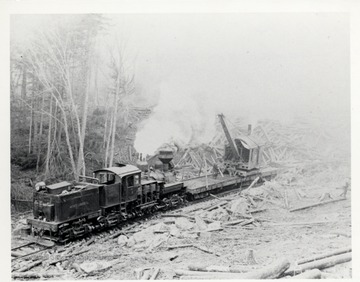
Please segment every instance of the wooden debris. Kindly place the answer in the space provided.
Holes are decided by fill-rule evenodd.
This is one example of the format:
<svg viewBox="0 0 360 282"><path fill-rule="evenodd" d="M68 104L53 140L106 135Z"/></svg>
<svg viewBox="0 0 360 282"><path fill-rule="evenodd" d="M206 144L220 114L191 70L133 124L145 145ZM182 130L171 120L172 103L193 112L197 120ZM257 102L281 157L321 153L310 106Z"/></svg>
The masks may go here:
<svg viewBox="0 0 360 282"><path fill-rule="evenodd" d="M188 268L192 271L211 272L223 272L240 273L247 272L254 269L254 267L252 266L226 266L212 265L208 266L198 265L189 265Z"/></svg>
<svg viewBox="0 0 360 282"><path fill-rule="evenodd" d="M320 269L320 270L331 267L335 265L351 261L352 257L352 253L350 252L351 253L346 253L334 256L333 256L318 260L302 264L292 268L285 272L285 275L296 275L311 269Z"/></svg>
<svg viewBox="0 0 360 282"><path fill-rule="evenodd" d="M209 249L198 245L194 245L194 247L202 251L207 253L217 255L215 256L220 256L220 255L214 252L209 250Z"/></svg>
<svg viewBox="0 0 360 282"><path fill-rule="evenodd" d="M216 272L207 272L193 271L175 269L175 273L178 275L185 275L189 279L205 279L274 279L279 277L289 268L290 264L289 260L285 259L278 261L271 265L245 273L238 273Z"/></svg>
<svg viewBox="0 0 360 282"><path fill-rule="evenodd" d="M42 260L37 260L35 261L34 261L21 268L18 270L16 271L19 272L24 272L29 270L36 266L38 266L38 265L42 264Z"/></svg>
<svg viewBox="0 0 360 282"><path fill-rule="evenodd" d="M268 210L266 208L262 208L260 209L250 210L249 213L251 214L255 213L259 213Z"/></svg>
<svg viewBox="0 0 360 282"><path fill-rule="evenodd" d="M174 249L181 248L193 247L195 245L191 244L186 244L182 245L179 245L167 246L167 249L170 250Z"/></svg>
<svg viewBox="0 0 360 282"><path fill-rule="evenodd" d="M204 209L204 210L209 211L211 211L219 207L220 207L224 206L228 204L227 202L220 202L222 203L217 203L213 204L209 207Z"/></svg>
<svg viewBox="0 0 360 282"><path fill-rule="evenodd" d="M247 192L257 183L260 178L261 177L256 177L250 185L250 186L245 189L241 191L239 192L243 194L249 193Z"/></svg>
<svg viewBox="0 0 360 282"><path fill-rule="evenodd" d="M352 249L351 247L347 247L345 248L339 249L335 251L330 252L320 255L310 258L302 259L297 261L297 263L298 265L314 261L329 257L341 254L347 253L352 251Z"/></svg>
<svg viewBox="0 0 360 282"><path fill-rule="evenodd" d="M319 206L331 203L333 203L341 201L346 200L345 198L340 198L342 199L337 199L333 200L325 201L313 204L304 206L302 207L295 208L290 210L290 212L293 212L303 210L310 208Z"/></svg>
<svg viewBox="0 0 360 282"><path fill-rule="evenodd" d="M245 222L245 219L241 219L239 220L231 221L222 223L223 226L230 226L239 224Z"/></svg>

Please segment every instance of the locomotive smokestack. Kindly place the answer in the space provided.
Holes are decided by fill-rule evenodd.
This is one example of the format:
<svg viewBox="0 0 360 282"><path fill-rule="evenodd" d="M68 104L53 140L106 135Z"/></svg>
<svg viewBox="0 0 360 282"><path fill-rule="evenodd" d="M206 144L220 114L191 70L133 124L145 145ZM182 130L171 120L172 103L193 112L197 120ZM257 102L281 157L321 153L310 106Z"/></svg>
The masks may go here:
<svg viewBox="0 0 360 282"><path fill-rule="evenodd" d="M159 150L159 152L158 159L162 162L163 166L163 170L164 172L169 170L169 164L172 160L174 156L173 150L165 148L167 149L163 149Z"/></svg>
<svg viewBox="0 0 360 282"><path fill-rule="evenodd" d="M252 133L252 125L250 124L248 124L248 135L251 135Z"/></svg>

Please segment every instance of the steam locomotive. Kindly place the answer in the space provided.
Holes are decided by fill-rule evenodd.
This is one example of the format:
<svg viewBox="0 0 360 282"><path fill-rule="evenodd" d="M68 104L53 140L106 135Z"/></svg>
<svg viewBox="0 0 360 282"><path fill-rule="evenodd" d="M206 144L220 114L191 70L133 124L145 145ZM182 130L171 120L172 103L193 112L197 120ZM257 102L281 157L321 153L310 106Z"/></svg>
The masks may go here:
<svg viewBox="0 0 360 282"><path fill-rule="evenodd" d="M141 170L132 165L117 164L117 166L101 169L94 172L94 178L86 177L86 181L70 183L66 181L51 185L41 185L33 195L33 217L27 220L33 235L63 242L97 231L114 226L131 218L153 213L160 209L166 209L183 203L185 194L184 183L180 182L168 183L150 178L146 179L141 179Z"/></svg>

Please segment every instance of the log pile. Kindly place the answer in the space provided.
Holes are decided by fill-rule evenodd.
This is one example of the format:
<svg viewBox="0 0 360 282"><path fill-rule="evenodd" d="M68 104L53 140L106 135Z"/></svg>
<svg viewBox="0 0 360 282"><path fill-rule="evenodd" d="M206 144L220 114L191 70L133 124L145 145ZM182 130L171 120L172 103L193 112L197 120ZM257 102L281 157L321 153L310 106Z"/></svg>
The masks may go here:
<svg viewBox="0 0 360 282"><path fill-rule="evenodd" d="M238 266L205 265L189 265L187 269L175 269L176 275L185 280L225 279L275 279L279 278L302 279L317 279L329 277L327 276L329 275L320 271L334 266L351 261L352 256L351 252L351 248L344 248L331 253L320 255L316 257L307 259L300 260L292 265L287 258L280 259L264 266L257 265L256 268L242 265Z"/></svg>
<svg viewBox="0 0 360 282"><path fill-rule="evenodd" d="M329 159L342 159L345 151L338 148L339 136L334 134L339 131L333 128L339 128L334 125L330 126L327 122L312 117L312 119L296 119L292 122L287 124L272 120L260 120L253 128L251 135L256 140L260 141L260 143L265 144L263 152L263 160L264 164L275 163L290 164L305 161L309 161ZM227 141L221 128L216 124L217 132L208 145L221 155L223 155L224 145ZM247 129L247 125L239 121L234 123L230 123L232 127L229 126L229 130L233 138L248 135ZM339 126L345 126L340 124Z"/></svg>

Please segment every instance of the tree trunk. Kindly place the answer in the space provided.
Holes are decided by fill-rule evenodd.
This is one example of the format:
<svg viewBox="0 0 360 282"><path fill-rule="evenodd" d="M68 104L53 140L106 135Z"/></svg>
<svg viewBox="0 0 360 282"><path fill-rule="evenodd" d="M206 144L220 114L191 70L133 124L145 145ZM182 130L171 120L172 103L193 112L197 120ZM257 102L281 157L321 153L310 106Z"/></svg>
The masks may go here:
<svg viewBox="0 0 360 282"><path fill-rule="evenodd" d="M45 94L42 94L41 110L40 121L40 127L37 142L37 158L36 169L37 173L39 172L39 168L41 153L42 148L41 144L42 140L43 122L43 118L44 104L44 100Z"/></svg>
<svg viewBox="0 0 360 282"><path fill-rule="evenodd" d="M108 159L109 161L109 153L110 145L112 130L114 115L115 114L111 114L110 117L110 125L109 129L108 136L106 144L105 155L105 161L104 166L108 166L109 164Z"/></svg>
<svg viewBox="0 0 360 282"><path fill-rule="evenodd" d="M48 131L47 150L45 166L45 178L48 178L49 174L49 165L50 157L52 149L51 143L52 127L52 118L53 120L52 114L53 116L52 106L53 100L52 102L52 97L51 95L50 102L50 106L49 113L50 111L49 120L49 127Z"/></svg>
<svg viewBox="0 0 360 282"><path fill-rule="evenodd" d="M85 169L86 170L85 164L84 153L84 146L86 129L87 121L88 103L90 87L91 79L91 73L90 69L91 67L89 63L88 69L89 67L88 74L88 78L86 84L86 88L85 92L83 114L82 118L81 131L79 141L79 147L78 162L77 166L78 174L86 175Z"/></svg>
<svg viewBox="0 0 360 282"><path fill-rule="evenodd" d="M120 75L118 72L116 85L115 100L115 106L113 116L114 114L113 121L112 135L111 144L111 148L110 155L109 166L112 166L113 164L114 155L115 139L116 133L117 115L118 103L119 99L120 81Z"/></svg>
<svg viewBox="0 0 360 282"><path fill-rule="evenodd" d="M32 150L32 139L33 131L32 133L33 127L33 123L34 113L33 109L34 105L34 91L32 91L31 107L30 112L30 124L29 131L28 148L28 153L31 154Z"/></svg>
<svg viewBox="0 0 360 282"><path fill-rule="evenodd" d="M60 106L63 115L64 125L65 136L68 149L70 160L71 165L75 180L78 180L79 177L78 176L76 167L73 155L72 146L71 148L70 138L68 130L68 123L66 114L65 110L61 107Z"/></svg>
<svg viewBox="0 0 360 282"><path fill-rule="evenodd" d="M27 64L23 63L22 76L22 80L21 95L22 101L25 101L27 92L26 89L27 91L27 70L26 65ZM23 105L23 102L21 102L21 105Z"/></svg>

